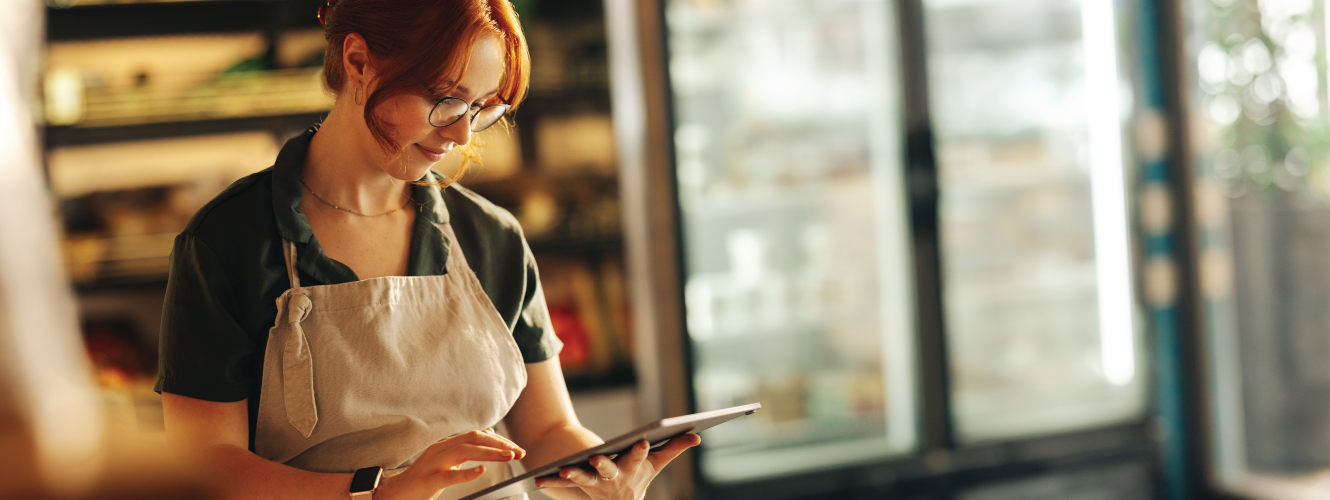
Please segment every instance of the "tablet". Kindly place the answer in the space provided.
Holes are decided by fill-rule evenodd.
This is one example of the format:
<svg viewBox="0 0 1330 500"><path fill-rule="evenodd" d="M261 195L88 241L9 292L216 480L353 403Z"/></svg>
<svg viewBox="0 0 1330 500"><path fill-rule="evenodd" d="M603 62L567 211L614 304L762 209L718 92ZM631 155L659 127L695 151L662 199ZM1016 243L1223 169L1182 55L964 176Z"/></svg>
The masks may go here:
<svg viewBox="0 0 1330 500"><path fill-rule="evenodd" d="M747 405L663 419L644 426L612 439L601 445L579 452L530 470L523 474L464 497L459 500L496 500L540 489L534 484L537 478L556 474L563 467L587 463L592 456L601 455L612 457L627 451L636 443L646 439L653 449L662 445L672 438L688 433L702 431L738 417L755 413L761 406L760 402Z"/></svg>

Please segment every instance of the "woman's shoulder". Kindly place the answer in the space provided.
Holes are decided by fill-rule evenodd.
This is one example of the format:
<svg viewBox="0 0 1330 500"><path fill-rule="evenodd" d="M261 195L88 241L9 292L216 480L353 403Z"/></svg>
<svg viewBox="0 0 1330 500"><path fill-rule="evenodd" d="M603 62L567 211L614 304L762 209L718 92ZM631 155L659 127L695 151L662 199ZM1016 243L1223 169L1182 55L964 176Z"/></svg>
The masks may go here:
<svg viewBox="0 0 1330 500"><path fill-rule="evenodd" d="M246 233L255 234L263 222L272 218L273 200L271 183L272 169L268 168L244 177L234 182L204 205L190 218L181 234L202 239L211 244L234 240L238 233Z"/></svg>
<svg viewBox="0 0 1330 500"><path fill-rule="evenodd" d="M474 226L476 230L497 235L505 235L518 238L523 238L521 226L515 216L507 210L466 187L454 183L441 190L452 223Z"/></svg>

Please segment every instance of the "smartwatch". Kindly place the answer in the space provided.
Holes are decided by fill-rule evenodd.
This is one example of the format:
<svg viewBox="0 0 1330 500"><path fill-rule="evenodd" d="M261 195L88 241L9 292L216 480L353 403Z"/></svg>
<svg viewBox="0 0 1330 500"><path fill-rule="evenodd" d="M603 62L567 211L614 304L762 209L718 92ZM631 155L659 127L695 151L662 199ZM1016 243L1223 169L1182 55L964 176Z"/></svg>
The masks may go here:
<svg viewBox="0 0 1330 500"><path fill-rule="evenodd" d="M358 469L354 474L349 489L350 497L354 500L372 500L374 492L379 485L383 470L382 467L375 466Z"/></svg>

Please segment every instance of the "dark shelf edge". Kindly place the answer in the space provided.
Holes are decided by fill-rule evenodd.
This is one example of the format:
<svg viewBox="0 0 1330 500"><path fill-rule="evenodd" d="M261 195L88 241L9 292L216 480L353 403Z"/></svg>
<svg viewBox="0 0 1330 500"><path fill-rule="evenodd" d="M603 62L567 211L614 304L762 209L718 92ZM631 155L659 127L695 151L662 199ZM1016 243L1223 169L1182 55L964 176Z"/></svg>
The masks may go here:
<svg viewBox="0 0 1330 500"><path fill-rule="evenodd" d="M261 31L320 26L316 13L321 0L211 0L204 1L163 2L77 6L65 8L50 7L46 9L48 41L66 41L111 38L206 33Z"/></svg>
<svg viewBox="0 0 1330 500"><path fill-rule="evenodd" d="M593 239L568 239L528 240L532 253L538 256L548 256L552 257L565 256L599 256L623 251L623 242L621 236L616 235L612 236L604 236Z"/></svg>
<svg viewBox="0 0 1330 500"><path fill-rule="evenodd" d="M612 367L607 372L594 373L565 374L565 385L571 393L581 393L601 390L623 388L635 388L637 381L632 365L620 364Z"/></svg>
<svg viewBox="0 0 1330 500"><path fill-rule="evenodd" d="M133 275L107 279L98 279L87 282L79 282L71 284L73 291L77 294L90 294L94 293L138 289L165 288L167 283L167 274L145 274L143 275Z"/></svg>
<svg viewBox="0 0 1330 500"><path fill-rule="evenodd" d="M571 113L609 113L611 109L611 96L609 88L573 88L563 89L546 89L530 92L515 112L515 117L523 116L524 110L527 114L540 115Z"/></svg>
<svg viewBox="0 0 1330 500"><path fill-rule="evenodd" d="M44 142L47 149L55 147L126 141L177 137L257 130L277 131L288 130L299 131L321 120L327 112L212 119L189 121L152 123L116 126L92 127L62 126L48 126L44 128Z"/></svg>

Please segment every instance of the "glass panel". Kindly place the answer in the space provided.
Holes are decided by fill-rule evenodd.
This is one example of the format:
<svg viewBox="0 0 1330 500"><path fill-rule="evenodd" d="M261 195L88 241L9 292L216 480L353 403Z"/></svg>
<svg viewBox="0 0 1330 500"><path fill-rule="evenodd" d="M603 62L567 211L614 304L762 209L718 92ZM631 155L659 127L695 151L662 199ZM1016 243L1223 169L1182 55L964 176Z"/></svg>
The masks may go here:
<svg viewBox="0 0 1330 500"><path fill-rule="evenodd" d="M1324 1L1192 0L1186 3L1190 30L1187 49L1191 82L1192 129L1197 131L1194 153L1200 167L1196 186L1202 290L1208 326L1213 419L1214 466L1222 484L1239 495L1261 499L1330 498L1330 396L1330 264L1325 251L1330 245L1330 116L1327 112L1325 74L1326 29L1330 22Z"/></svg>
<svg viewBox="0 0 1330 500"><path fill-rule="evenodd" d="M699 411L759 401L764 411L704 433L701 471L710 482L725 482L828 467L911 451L916 443L912 282L903 194L894 30L889 3L861 0L786 0L766 2L724 2L677 0L667 2L679 199L685 255L687 326L692 343L695 400Z"/></svg>
<svg viewBox="0 0 1330 500"><path fill-rule="evenodd" d="M1118 72L1118 49L1113 2L1101 0L924 0L929 47L930 87L941 190L941 224L944 307L953 388L952 409L958 439L971 442L1077 429L1141 417L1144 399L1130 274L1121 112L1130 102L1121 90L1128 85Z"/></svg>

